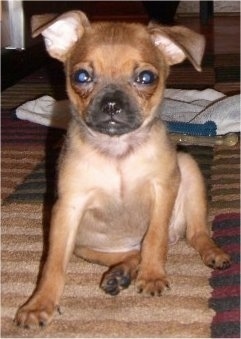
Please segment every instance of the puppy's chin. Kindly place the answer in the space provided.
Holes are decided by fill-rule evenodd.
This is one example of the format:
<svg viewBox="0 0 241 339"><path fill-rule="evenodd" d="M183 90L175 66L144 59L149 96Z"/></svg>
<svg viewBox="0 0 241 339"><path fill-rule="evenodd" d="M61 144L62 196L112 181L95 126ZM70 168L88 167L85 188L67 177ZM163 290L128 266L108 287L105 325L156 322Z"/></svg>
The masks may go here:
<svg viewBox="0 0 241 339"><path fill-rule="evenodd" d="M70 127L75 130L75 135L79 136L79 138L86 142L99 152L107 156L112 157L120 158L125 156L136 149L143 143L147 140L149 133L150 128L152 124L150 123L141 125L139 128L137 126L134 130L129 127L122 126L120 130L116 134L116 129L107 129L108 133L104 128L102 132L99 129L88 126L84 120L80 116L74 107L72 105L71 109L73 117Z"/></svg>
<svg viewBox="0 0 241 339"><path fill-rule="evenodd" d="M112 137L117 137L126 134L128 134L140 127L141 124L139 123L132 125L125 123L119 122L114 120L110 120L105 122L95 124L95 123L89 124L91 123L86 122L86 125L91 129L96 132Z"/></svg>
<svg viewBox="0 0 241 339"><path fill-rule="evenodd" d="M115 158L120 158L124 157L135 150L137 148L147 139L148 135L146 128L142 129L142 128L120 135L112 135L101 133L92 129L88 128L88 132L86 135L89 143L96 149L103 154Z"/></svg>

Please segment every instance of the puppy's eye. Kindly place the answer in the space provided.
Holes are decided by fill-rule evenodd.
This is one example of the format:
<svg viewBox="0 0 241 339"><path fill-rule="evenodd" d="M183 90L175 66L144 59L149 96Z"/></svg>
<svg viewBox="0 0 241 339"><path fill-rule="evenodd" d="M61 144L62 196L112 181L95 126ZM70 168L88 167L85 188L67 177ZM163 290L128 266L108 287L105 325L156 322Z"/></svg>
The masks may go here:
<svg viewBox="0 0 241 339"><path fill-rule="evenodd" d="M79 84L84 84L89 83L93 80L91 74L90 76L89 72L83 69L81 69L75 72L73 77L75 82Z"/></svg>
<svg viewBox="0 0 241 339"><path fill-rule="evenodd" d="M135 82L139 84L148 85L152 84L156 79L157 78L155 74L151 71L147 70L143 70L145 71L140 72L137 77L136 76Z"/></svg>

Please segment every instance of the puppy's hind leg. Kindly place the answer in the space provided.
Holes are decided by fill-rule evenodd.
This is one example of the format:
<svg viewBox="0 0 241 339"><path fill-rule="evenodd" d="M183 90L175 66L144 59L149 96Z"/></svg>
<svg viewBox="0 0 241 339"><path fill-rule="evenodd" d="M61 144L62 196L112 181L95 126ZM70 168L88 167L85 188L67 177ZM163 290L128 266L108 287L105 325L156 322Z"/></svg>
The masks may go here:
<svg viewBox="0 0 241 339"><path fill-rule="evenodd" d="M184 217L186 222L186 235L189 242L199 253L204 263L208 266L213 268L224 269L230 266L230 257L223 250L218 247L210 237L207 221L207 207L205 187L201 173L195 161L187 154L183 153L178 153L178 160L181 173L181 185L180 189L182 190L183 208Z"/></svg>
<svg viewBox="0 0 241 339"><path fill-rule="evenodd" d="M100 285L103 290L107 293L111 295L116 295L122 290L128 288L132 280L136 278L138 267L140 260L140 252L134 251L127 254L125 258L117 264L110 267L108 271L104 274Z"/></svg>

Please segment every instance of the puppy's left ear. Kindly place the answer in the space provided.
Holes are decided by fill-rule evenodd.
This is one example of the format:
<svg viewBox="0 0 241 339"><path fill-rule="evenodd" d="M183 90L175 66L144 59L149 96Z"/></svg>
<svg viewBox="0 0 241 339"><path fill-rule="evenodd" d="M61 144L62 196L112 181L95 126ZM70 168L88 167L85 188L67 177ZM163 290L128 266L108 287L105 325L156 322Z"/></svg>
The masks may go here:
<svg viewBox="0 0 241 339"><path fill-rule="evenodd" d="M168 64L171 65L176 64L181 62L187 57L193 65L197 71L201 71L201 63L205 48L205 37L187 28L180 26L166 27L168 26L162 26L152 23L150 23L147 28L152 39L155 45L163 52L166 57Z"/></svg>

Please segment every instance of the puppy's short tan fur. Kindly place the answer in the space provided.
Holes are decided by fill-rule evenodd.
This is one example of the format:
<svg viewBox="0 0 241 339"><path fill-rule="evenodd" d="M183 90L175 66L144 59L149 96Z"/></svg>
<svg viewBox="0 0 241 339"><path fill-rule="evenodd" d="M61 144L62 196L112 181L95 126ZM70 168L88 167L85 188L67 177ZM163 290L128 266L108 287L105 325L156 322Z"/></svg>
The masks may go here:
<svg viewBox="0 0 241 339"><path fill-rule="evenodd" d="M41 326L50 322L63 292L66 268L72 252L86 259L110 267L101 280L101 288L107 293L116 295L134 279L137 291L150 295L160 295L168 283L165 268L169 241L174 243L185 234L189 242L199 253L204 263L215 268L226 268L230 262L229 256L216 246L210 238L206 220L207 209L203 179L195 162L189 155L176 152L175 147L170 141L163 123L160 118L160 107L170 65L181 62L187 57L199 71L204 48L204 40L202 36L183 27L164 27L152 24L146 27L140 24L112 23L90 23L83 12L73 11L56 18L52 16L38 16L33 19L34 36L43 34L49 55L63 62L65 66L68 93L71 104L72 116L59 164L58 199L53 208L48 257L35 293L18 311L15 318L17 324L24 327Z"/></svg>

